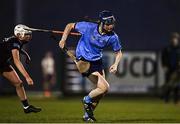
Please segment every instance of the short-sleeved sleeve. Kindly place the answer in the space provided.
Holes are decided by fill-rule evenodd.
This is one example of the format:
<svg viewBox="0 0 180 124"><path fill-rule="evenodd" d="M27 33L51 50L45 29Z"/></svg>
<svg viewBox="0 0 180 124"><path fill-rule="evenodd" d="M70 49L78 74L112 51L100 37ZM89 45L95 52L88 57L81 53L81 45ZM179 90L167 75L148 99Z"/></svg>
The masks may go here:
<svg viewBox="0 0 180 124"><path fill-rule="evenodd" d="M89 23L87 22L83 22L85 21L81 22L77 22L75 25L75 30L76 30L82 34L84 34L86 31L88 27Z"/></svg>
<svg viewBox="0 0 180 124"><path fill-rule="evenodd" d="M118 36L116 35L112 36L109 40L110 40L109 43L110 47L111 46L113 51L116 52L121 50L122 49L121 42Z"/></svg>
<svg viewBox="0 0 180 124"><path fill-rule="evenodd" d="M20 50L21 49L21 45L19 41L13 39L10 43L9 41L8 48L10 50L16 49Z"/></svg>

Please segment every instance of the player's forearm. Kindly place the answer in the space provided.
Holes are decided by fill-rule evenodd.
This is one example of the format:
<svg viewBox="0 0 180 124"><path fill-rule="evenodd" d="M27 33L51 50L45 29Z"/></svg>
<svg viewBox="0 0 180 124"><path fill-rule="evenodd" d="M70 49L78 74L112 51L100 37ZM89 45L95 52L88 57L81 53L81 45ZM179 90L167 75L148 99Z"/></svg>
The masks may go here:
<svg viewBox="0 0 180 124"><path fill-rule="evenodd" d="M116 53L115 54L115 61L114 63L117 67L122 57L122 52L120 51Z"/></svg>
<svg viewBox="0 0 180 124"><path fill-rule="evenodd" d="M31 77L29 75L20 61L21 60L14 59L14 63L15 65L22 75L26 78Z"/></svg>
<svg viewBox="0 0 180 124"><path fill-rule="evenodd" d="M14 63L17 68L25 78L29 78L29 75L26 71L20 60L19 54L19 50L15 49L12 50L12 55Z"/></svg>
<svg viewBox="0 0 180 124"><path fill-rule="evenodd" d="M67 38L70 33L70 32L74 27L75 23L70 23L66 25L63 35L61 39L62 41L66 41Z"/></svg>

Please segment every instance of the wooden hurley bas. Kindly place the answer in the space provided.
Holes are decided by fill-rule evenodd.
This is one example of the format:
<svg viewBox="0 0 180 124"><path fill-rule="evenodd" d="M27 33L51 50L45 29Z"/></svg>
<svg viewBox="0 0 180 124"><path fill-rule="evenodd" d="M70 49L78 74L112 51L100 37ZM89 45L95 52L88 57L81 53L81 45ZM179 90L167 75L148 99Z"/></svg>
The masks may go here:
<svg viewBox="0 0 180 124"><path fill-rule="evenodd" d="M64 46L63 50L75 63L77 68L80 73L84 73L88 71L90 67L90 63L86 61L82 61L82 60L77 61L75 56L74 56L72 52L71 52L65 47Z"/></svg>
<svg viewBox="0 0 180 124"><path fill-rule="evenodd" d="M78 61L77 61L75 56L74 56L72 52L69 51L67 47L65 47L61 50L64 52L75 62L77 68L80 73L84 73L88 71L90 67L90 63L85 61L80 60ZM55 40L59 40L54 36L52 35L51 39L52 38Z"/></svg>
<svg viewBox="0 0 180 124"><path fill-rule="evenodd" d="M22 26L23 26L25 30L33 31L42 32L52 33L59 34L63 34L64 32L63 31L51 30L41 29L28 27L28 26L20 24ZM78 36L82 34L79 33L73 32L70 32L70 35Z"/></svg>

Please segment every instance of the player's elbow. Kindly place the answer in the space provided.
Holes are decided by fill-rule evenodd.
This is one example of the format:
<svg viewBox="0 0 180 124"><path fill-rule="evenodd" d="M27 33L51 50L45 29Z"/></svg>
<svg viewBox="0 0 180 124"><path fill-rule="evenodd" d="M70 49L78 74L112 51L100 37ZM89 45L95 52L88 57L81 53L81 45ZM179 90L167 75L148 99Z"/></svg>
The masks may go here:
<svg viewBox="0 0 180 124"><path fill-rule="evenodd" d="M65 26L71 29L74 29L75 23L69 23Z"/></svg>
<svg viewBox="0 0 180 124"><path fill-rule="evenodd" d="M121 50L116 53L116 58L117 56L120 60L122 58L123 54Z"/></svg>
<svg viewBox="0 0 180 124"><path fill-rule="evenodd" d="M123 54L121 50L120 49L117 53L116 51L116 54L121 55Z"/></svg>
<svg viewBox="0 0 180 124"><path fill-rule="evenodd" d="M123 55L123 54L120 50L120 57L124 56Z"/></svg>

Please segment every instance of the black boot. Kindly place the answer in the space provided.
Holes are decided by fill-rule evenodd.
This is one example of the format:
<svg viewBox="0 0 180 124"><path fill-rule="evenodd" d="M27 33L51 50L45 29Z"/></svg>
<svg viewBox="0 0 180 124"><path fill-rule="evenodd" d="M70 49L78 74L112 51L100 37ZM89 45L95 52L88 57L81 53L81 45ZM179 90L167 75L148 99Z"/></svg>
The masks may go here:
<svg viewBox="0 0 180 124"><path fill-rule="evenodd" d="M35 107L31 105L27 108L25 110L24 108L24 113L29 113L33 112L36 113L41 111L43 109L36 107Z"/></svg>

